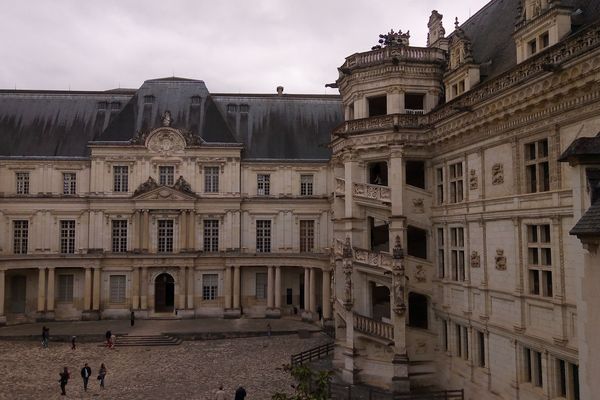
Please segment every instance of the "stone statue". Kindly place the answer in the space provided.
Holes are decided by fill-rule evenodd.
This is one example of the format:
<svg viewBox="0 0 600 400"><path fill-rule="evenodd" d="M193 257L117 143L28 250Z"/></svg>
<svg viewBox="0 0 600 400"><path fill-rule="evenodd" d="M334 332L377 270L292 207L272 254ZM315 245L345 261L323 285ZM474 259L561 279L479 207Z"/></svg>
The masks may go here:
<svg viewBox="0 0 600 400"><path fill-rule="evenodd" d="M184 176L180 176L175 183L173 187L173 188L183 192L192 193L193 193L191 186L183 177Z"/></svg>
<svg viewBox="0 0 600 400"><path fill-rule="evenodd" d="M172 122L172 119L170 111L169 112L168 110L163 113L161 118L162 122L162 125L166 127L170 127Z"/></svg>
<svg viewBox="0 0 600 400"><path fill-rule="evenodd" d="M134 196L151 191L159 186L155 180L150 176L149 176L147 181L143 183L135 190L134 195Z"/></svg>
<svg viewBox="0 0 600 400"><path fill-rule="evenodd" d="M478 252L476 251L472 251L471 253L470 260L470 264L471 268L479 268L480 266L480 256Z"/></svg>

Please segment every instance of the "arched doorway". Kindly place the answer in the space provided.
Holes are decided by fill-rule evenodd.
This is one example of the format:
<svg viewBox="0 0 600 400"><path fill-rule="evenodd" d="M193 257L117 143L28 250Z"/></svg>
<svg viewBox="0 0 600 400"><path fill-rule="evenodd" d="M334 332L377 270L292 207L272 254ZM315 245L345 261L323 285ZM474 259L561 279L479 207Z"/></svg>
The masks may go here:
<svg viewBox="0 0 600 400"><path fill-rule="evenodd" d="M174 309L174 278L170 274L166 273L162 273L156 277L155 282L155 312L172 312Z"/></svg>
<svg viewBox="0 0 600 400"><path fill-rule="evenodd" d="M20 314L25 313L26 301L26 277L21 275L11 276L10 285L11 292L10 301L10 313Z"/></svg>

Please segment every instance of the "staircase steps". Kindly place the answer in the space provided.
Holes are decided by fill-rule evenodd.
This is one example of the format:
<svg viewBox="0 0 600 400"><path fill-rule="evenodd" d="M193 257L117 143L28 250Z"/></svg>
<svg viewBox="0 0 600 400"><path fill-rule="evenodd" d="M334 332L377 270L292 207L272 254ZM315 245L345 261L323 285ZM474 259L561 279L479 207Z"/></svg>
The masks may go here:
<svg viewBox="0 0 600 400"><path fill-rule="evenodd" d="M154 346L175 346L181 344L182 340L178 338L169 336L161 335L126 335L122 336L118 336L116 340L116 347L122 347L145 346L151 347Z"/></svg>

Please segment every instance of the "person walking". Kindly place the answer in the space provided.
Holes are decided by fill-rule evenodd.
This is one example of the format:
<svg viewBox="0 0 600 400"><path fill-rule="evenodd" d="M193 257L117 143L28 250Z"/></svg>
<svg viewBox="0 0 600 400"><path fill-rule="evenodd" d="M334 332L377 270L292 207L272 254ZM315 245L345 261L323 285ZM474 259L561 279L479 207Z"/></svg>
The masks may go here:
<svg viewBox="0 0 600 400"><path fill-rule="evenodd" d="M71 346L72 344L71 348L72 350L76 350L76 336L72 336L71 341Z"/></svg>
<svg viewBox="0 0 600 400"><path fill-rule="evenodd" d="M226 395L223 389L223 385L220 385L218 390L215 393L215 395L214 400L226 400Z"/></svg>
<svg viewBox="0 0 600 400"><path fill-rule="evenodd" d="M42 329L42 344L44 348L48 348L49 336L49 328L48 328L44 325Z"/></svg>
<svg viewBox="0 0 600 400"><path fill-rule="evenodd" d="M130 314L130 326L133 327L135 322L135 314L133 310L132 310Z"/></svg>
<svg viewBox="0 0 600 400"><path fill-rule="evenodd" d="M270 323L268 323L267 326L267 334L268 338L271 338L272 330Z"/></svg>
<svg viewBox="0 0 600 400"><path fill-rule="evenodd" d="M59 381L61 389L61 395L66 395L66 386L70 377L70 374L67 367L65 366L63 370L63 372L59 373L60 377Z"/></svg>
<svg viewBox="0 0 600 400"><path fill-rule="evenodd" d="M105 377L107 373L107 370L104 364L105 363L102 363L99 370L99 374L97 378L100 382L100 386L103 390L105 388L104 383Z"/></svg>
<svg viewBox="0 0 600 400"><path fill-rule="evenodd" d="M106 341L106 346L109 347L110 347L110 342L112 334L110 330L107 330L105 335Z"/></svg>
<svg viewBox="0 0 600 400"><path fill-rule="evenodd" d="M88 391L87 390L89 379L92 373L91 369L88 365L88 363L85 363L84 367L81 370L81 375L83 379L84 389L84 391Z"/></svg>
<svg viewBox="0 0 600 400"><path fill-rule="evenodd" d="M236 390L234 400L244 400L247 394L245 390L241 384L240 384Z"/></svg>

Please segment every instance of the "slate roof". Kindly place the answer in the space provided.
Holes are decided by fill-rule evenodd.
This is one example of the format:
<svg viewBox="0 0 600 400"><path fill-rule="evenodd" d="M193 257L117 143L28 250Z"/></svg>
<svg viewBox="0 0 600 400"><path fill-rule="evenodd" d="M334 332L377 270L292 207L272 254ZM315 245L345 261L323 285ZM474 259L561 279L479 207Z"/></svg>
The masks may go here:
<svg viewBox="0 0 600 400"><path fill-rule="evenodd" d="M595 137L587 137L579 138L572 142L559 158L558 161L565 162L571 162L576 161L584 163L600 163L600 134Z"/></svg>
<svg viewBox="0 0 600 400"><path fill-rule="evenodd" d="M581 218L569 232L571 235L575 235L579 237L592 236L600 236L600 201L596 201L593 205L591 205Z"/></svg>

